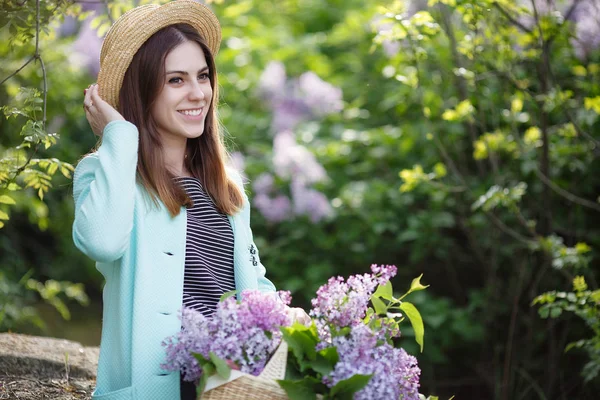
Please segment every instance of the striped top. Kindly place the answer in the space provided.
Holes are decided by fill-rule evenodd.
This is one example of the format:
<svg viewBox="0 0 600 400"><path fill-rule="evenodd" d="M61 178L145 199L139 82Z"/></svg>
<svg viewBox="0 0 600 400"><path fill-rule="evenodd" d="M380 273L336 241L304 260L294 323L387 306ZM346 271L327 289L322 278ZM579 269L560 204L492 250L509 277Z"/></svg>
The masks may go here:
<svg viewBox="0 0 600 400"><path fill-rule="evenodd" d="M206 317L211 317L222 294L235 289L233 262L234 250L234 238L232 229L227 215L219 212L210 196L205 192L200 181L193 177L179 177L175 179L182 186L194 204L187 209L187 223L186 246L183 298L183 306L202 312Z"/></svg>

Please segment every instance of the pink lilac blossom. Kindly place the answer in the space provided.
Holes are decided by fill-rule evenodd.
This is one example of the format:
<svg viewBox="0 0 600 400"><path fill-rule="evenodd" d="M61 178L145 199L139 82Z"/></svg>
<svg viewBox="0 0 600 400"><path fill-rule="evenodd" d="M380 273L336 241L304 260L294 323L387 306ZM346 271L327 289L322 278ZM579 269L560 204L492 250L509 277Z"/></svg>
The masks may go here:
<svg viewBox="0 0 600 400"><path fill-rule="evenodd" d="M208 359L210 352L237 365L242 372L257 375L262 371L269 357L281 342L280 326L287 326L292 323L286 312L290 297L289 292L277 296L271 293L265 293L255 290L242 292L240 303L231 297L219 303L212 318L207 318L197 311L184 308L181 313L182 330L175 335L166 339L163 344L166 348L166 362L160 367L169 371L180 371L186 381L195 381L201 376L201 368L191 353L197 353Z"/></svg>

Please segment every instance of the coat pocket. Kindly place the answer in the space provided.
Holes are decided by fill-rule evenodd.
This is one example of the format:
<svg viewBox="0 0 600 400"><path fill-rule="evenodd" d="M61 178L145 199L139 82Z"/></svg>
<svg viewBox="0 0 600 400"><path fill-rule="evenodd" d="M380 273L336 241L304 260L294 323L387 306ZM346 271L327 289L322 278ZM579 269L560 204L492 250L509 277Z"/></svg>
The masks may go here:
<svg viewBox="0 0 600 400"><path fill-rule="evenodd" d="M127 387L122 389L102 394L98 394L94 393L92 396L92 400L135 400L133 387Z"/></svg>

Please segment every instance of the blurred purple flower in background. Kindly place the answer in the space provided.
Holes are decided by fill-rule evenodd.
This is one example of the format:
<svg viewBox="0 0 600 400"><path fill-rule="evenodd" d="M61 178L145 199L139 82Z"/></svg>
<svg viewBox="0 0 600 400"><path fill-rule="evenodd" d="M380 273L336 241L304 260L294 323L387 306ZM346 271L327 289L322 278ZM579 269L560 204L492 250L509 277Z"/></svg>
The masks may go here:
<svg viewBox="0 0 600 400"><path fill-rule="evenodd" d="M307 215L314 224L333 214L333 210L326 196L322 193L314 189L307 187L304 180L295 177L292 178L291 189L294 207L294 213L297 215Z"/></svg>
<svg viewBox="0 0 600 400"><path fill-rule="evenodd" d="M572 40L572 44L575 49L577 57L581 59L587 58L589 54L600 46L600 2L589 0L584 0L573 13L571 19L576 22L575 31L575 36Z"/></svg>
<svg viewBox="0 0 600 400"><path fill-rule="evenodd" d="M287 79L284 64L275 61L268 64L260 78L258 87L259 93L269 104L273 112L272 129L275 133L284 130L293 130L300 122L322 117L332 113L341 111L343 107L342 96L342 90L323 80L312 72L305 72L296 79Z"/></svg>
<svg viewBox="0 0 600 400"><path fill-rule="evenodd" d="M269 222L280 222L290 218L294 215L306 215L315 223L332 214L333 210L324 194L308 186L314 183L325 181L327 177L325 170L313 154L304 146L297 143L293 129L302 122L322 118L343 109L342 90L323 80L314 73L309 71L302 74L296 79L286 77L285 67L281 62L273 61L268 64L260 78L258 88L259 94L271 108L273 115L270 129L274 132L273 151L273 164L275 175L291 182L290 191L292 199L282 194L277 193L272 175L261 175L254 184L255 198L253 204Z"/></svg>
<svg viewBox="0 0 600 400"><path fill-rule="evenodd" d="M85 68L87 68L90 74L97 77L100 67L100 54L102 43L102 38L98 37L96 30L90 27L93 17L89 17L83 24L73 45L73 51L82 57L82 62Z"/></svg>
<svg viewBox="0 0 600 400"><path fill-rule="evenodd" d="M254 195L253 204L268 221L276 223L288 220L292 217L291 203L289 198L284 195L278 195L272 198L267 194L262 193Z"/></svg>
<svg viewBox="0 0 600 400"><path fill-rule="evenodd" d="M343 110L342 95L342 90L324 81L313 72L308 71L302 74L298 80L298 87L300 91L300 96L316 116L322 117Z"/></svg>
<svg viewBox="0 0 600 400"><path fill-rule="evenodd" d="M275 173L282 178L293 178L300 179L306 183L314 183L326 180L327 176L325 171L322 165L318 163L315 156L304 146L297 144L294 133L290 131L283 131L275 134L273 152L274 152L273 161Z"/></svg>

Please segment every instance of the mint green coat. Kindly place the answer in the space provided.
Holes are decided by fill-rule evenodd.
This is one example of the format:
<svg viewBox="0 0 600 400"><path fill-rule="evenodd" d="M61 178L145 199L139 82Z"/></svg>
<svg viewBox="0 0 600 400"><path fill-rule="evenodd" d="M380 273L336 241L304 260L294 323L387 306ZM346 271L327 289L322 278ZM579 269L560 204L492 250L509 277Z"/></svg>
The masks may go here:
<svg viewBox="0 0 600 400"><path fill-rule="evenodd" d="M106 280L103 292L103 325L96 388L93 395L94 400L174 400L179 398L179 373L163 371L160 366L165 360L165 349L160 344L165 338L179 332L181 324L177 313L182 307L186 233L186 210L183 206L178 216L172 218L162 203L155 204L141 185L136 182L136 168L138 157L138 129L130 122L116 121L108 124L103 133L102 144L96 152L87 156L78 163L74 176L75 217L73 227L73 239L76 246L94 261ZM234 269L236 290L255 289L274 292L274 286L265 276L265 269L256 254L249 253L253 240L250 224L250 208L246 194L241 212L229 217L234 234ZM230 171L230 176L243 188L239 174Z"/></svg>

